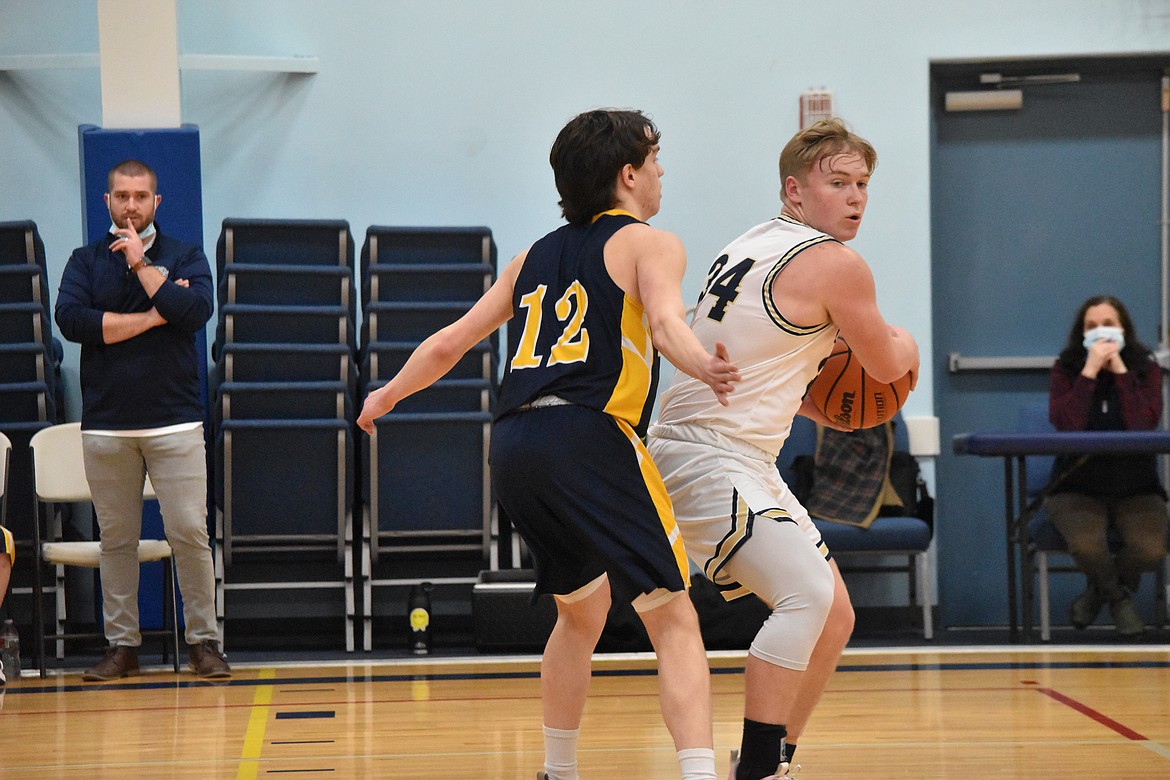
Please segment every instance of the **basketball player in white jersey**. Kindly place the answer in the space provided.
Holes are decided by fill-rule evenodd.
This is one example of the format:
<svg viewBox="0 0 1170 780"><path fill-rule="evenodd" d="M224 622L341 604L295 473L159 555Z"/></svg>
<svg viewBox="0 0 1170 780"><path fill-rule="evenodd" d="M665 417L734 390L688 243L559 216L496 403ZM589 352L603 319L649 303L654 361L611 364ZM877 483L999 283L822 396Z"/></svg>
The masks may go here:
<svg viewBox="0 0 1170 780"><path fill-rule="evenodd" d="M738 758L733 756L731 780L787 777L795 746L852 632L854 614L840 573L806 512L777 473L775 462L796 413L837 428L802 397L840 332L868 373L880 382L891 382L919 368L918 346L908 332L886 323L877 306L873 275L862 257L842 243L855 237L866 207L868 182L876 164L875 149L834 118L817 123L791 138L780 156L783 207L780 216L753 228L727 246L712 266L691 326L705 347L722 342L735 360L741 379L729 406L721 406L703 384L680 374L662 399L659 423L651 427L649 449L669 489L688 553L729 600L753 592L774 609L754 639L746 663L744 732Z"/></svg>

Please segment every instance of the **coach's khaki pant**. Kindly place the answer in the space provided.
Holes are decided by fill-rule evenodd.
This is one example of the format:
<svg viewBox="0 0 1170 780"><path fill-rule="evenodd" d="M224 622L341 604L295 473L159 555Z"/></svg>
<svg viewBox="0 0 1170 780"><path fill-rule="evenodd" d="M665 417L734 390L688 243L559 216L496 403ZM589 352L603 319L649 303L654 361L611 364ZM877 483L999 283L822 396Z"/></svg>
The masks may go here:
<svg viewBox="0 0 1170 780"><path fill-rule="evenodd" d="M206 521L207 501L207 470L203 432L201 427L193 430L148 437L121 437L82 433L84 461L100 532L100 567L106 639L113 645L138 647L141 643L138 606L139 568L137 550L142 524L142 490L148 472L160 505L166 539L174 550L174 563L183 600L186 641L192 645L204 640L218 640L214 601L214 572Z"/></svg>

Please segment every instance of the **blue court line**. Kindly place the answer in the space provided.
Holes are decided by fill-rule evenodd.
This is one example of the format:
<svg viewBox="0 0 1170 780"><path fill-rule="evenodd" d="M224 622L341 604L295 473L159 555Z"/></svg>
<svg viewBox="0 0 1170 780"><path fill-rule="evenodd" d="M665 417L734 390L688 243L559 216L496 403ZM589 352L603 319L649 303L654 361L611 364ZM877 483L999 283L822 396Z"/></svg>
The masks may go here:
<svg viewBox="0 0 1170 780"><path fill-rule="evenodd" d="M150 690L213 687L252 687L266 685L284 688L291 686L424 681L459 681L539 679L539 671L517 671L513 672L468 672L409 674L350 674L333 676L222 680L214 683L198 680L120 683L52 685L33 686L22 683L8 686L6 695L113 690ZM907 663L860 665L841 664L836 673L865 673L899 671L955 671L1063 669L1170 669L1170 661L1015 661L1011 662ZM646 669L594 670L593 677L640 677L657 675L656 668ZM745 669L741 666L711 668L711 675L727 675L742 674Z"/></svg>
<svg viewBox="0 0 1170 780"><path fill-rule="evenodd" d="M274 719L327 719L335 717L335 711L289 711L285 712L277 712Z"/></svg>

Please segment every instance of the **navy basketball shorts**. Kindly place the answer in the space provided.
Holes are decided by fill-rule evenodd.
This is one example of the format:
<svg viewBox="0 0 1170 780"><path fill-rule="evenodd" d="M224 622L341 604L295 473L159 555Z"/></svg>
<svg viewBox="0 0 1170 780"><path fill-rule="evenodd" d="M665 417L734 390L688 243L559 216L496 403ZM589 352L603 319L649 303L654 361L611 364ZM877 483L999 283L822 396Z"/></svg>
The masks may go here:
<svg viewBox="0 0 1170 780"><path fill-rule="evenodd" d="M536 575L536 594L568 595L603 575L608 574L615 592L630 599L657 589L680 591L689 586L689 566L666 488L641 440L628 425L599 410L571 404L530 409L508 415L495 422L490 447L491 475L496 498L533 553Z"/></svg>

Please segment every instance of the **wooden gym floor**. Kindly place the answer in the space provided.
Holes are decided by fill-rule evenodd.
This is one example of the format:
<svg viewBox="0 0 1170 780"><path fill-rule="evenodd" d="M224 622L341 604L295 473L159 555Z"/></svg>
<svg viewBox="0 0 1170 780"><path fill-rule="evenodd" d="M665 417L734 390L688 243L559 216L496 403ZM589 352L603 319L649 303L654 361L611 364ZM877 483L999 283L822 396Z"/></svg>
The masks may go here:
<svg viewBox="0 0 1170 780"><path fill-rule="evenodd" d="M542 761L538 658L518 657L287 665L235 664L233 679L213 684L156 667L139 677L106 684L83 683L77 672L10 681L0 708L0 778L403 778L519 778L532 780ZM798 750L802 780L865 778L1170 778L1170 645L1137 647L989 648L849 650ZM597 656L580 751L582 778L594 780L677 778L671 741L659 718L653 660L642 654ZM744 653L711 653L717 763L721 776L727 771L728 751L739 744Z"/></svg>

